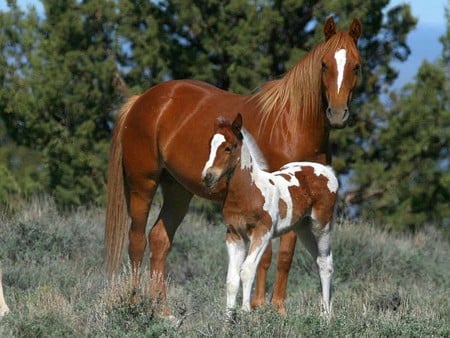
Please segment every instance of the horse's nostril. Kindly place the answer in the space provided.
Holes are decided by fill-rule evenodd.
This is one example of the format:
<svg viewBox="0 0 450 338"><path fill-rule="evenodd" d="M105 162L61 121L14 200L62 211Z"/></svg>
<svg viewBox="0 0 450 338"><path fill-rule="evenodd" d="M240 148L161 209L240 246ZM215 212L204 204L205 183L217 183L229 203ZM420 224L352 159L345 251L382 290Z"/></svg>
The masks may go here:
<svg viewBox="0 0 450 338"><path fill-rule="evenodd" d="M343 122L347 121L347 120L349 117L349 109L347 108L344 109L343 120L342 118Z"/></svg>
<svg viewBox="0 0 450 338"><path fill-rule="evenodd" d="M326 114L329 120L330 119L331 119L333 114L332 111L332 110L329 106L326 110Z"/></svg>

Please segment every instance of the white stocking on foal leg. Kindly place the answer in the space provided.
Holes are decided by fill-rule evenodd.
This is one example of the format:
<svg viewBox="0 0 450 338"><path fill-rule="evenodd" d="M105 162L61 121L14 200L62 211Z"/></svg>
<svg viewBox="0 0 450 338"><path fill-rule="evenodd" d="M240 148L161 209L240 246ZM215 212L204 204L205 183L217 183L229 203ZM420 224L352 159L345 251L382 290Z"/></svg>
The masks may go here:
<svg viewBox="0 0 450 338"><path fill-rule="evenodd" d="M316 261L318 265L322 289L322 301L323 311L326 316L329 317L331 316L332 305L331 298L331 280L333 272L333 261L331 249L331 225L327 224L325 227L317 231L312 230L316 238L318 249L318 255ZM317 223L314 225L318 225Z"/></svg>
<svg viewBox="0 0 450 338"><path fill-rule="evenodd" d="M250 243L249 252L242 266L241 275L243 290L242 310L247 311L247 312L251 310L251 305L250 301L251 295L251 291L252 287L256 274L257 267L268 244L272 237L268 231L266 234L260 237L255 235L256 238L252 238Z"/></svg>
<svg viewBox="0 0 450 338"><path fill-rule="evenodd" d="M2 272L0 267L0 317L1 317L10 311L5 301L3 292L2 279Z"/></svg>
<svg viewBox="0 0 450 338"><path fill-rule="evenodd" d="M245 243L242 238L238 240L234 240L227 234L226 242L229 260L226 285L227 294L226 317L226 321L232 321L235 313L237 293L238 293L240 284L240 273L241 267L246 255L246 247Z"/></svg>

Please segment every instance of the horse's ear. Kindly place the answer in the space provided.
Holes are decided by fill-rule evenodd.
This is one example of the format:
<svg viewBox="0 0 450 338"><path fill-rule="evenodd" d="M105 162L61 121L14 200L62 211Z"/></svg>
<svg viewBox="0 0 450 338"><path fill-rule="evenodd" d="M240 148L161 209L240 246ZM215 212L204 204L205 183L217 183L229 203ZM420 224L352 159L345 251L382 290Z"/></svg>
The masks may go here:
<svg viewBox="0 0 450 338"><path fill-rule="evenodd" d="M361 22L357 19L355 17L352 22L350 27L349 32L350 35L357 44L357 41L360 37L362 33L362 26Z"/></svg>
<svg viewBox="0 0 450 338"><path fill-rule="evenodd" d="M331 16L325 21L324 28L324 33L326 41L333 36L336 32L336 27L333 16Z"/></svg>
<svg viewBox="0 0 450 338"><path fill-rule="evenodd" d="M242 127L242 117L240 113L238 113L236 117L232 123L232 126L233 130L239 133Z"/></svg>

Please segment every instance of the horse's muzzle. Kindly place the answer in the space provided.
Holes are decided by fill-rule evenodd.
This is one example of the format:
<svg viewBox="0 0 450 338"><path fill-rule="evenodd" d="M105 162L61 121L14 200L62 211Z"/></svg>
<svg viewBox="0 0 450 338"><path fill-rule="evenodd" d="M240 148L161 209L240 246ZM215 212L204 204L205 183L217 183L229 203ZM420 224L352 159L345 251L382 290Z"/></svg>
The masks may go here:
<svg viewBox="0 0 450 338"><path fill-rule="evenodd" d="M336 128L344 128L347 124L350 114L348 107L345 107L341 109L337 110L335 110L330 107L329 106L326 110L326 115L328 119L331 126L331 127Z"/></svg>

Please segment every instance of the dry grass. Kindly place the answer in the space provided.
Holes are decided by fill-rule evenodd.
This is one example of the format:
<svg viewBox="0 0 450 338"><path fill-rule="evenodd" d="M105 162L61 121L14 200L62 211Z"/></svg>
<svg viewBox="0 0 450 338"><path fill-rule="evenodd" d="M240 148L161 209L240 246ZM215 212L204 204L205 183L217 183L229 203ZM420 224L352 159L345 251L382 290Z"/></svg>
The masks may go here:
<svg viewBox="0 0 450 338"><path fill-rule="evenodd" d="M40 198L33 201L13 216L0 216L0 255L4 270L5 296L13 312L0 321L0 336L11 337L204 337L227 336L254 337L270 336L277 337L346 336L371 337L377 336L440 337L450 336L448 292L450 288L449 255L449 243L434 229L426 229L415 236L389 234L367 224L340 222L336 228L334 243L335 271L334 284L334 317L329 324L319 316L319 285L317 270L308 254L301 248L297 248L288 286L287 317L281 317L271 306L248 314L240 313L236 324L224 328L225 282L227 262L223 224L211 225L203 214L190 213L177 233L168 264L169 278L168 291L169 305L178 320L174 322L161 319L156 314L156 305L146 295L151 282L147 274L143 274L140 302L130 303L131 285L129 270L125 264L120 274L108 283L103 268L103 209L87 208L64 214L58 212L50 198ZM269 272L269 288L273 281L274 269L273 265Z"/></svg>

